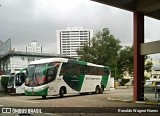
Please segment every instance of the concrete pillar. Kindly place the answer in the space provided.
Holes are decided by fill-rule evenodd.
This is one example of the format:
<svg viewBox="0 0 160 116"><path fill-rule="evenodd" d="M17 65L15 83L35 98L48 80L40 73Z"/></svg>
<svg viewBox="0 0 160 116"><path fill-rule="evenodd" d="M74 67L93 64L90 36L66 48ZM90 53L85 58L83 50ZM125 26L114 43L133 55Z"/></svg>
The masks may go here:
<svg viewBox="0 0 160 116"><path fill-rule="evenodd" d="M134 66L133 64L134 70L134 92L133 97L134 95L134 101L143 101L144 99L144 98L143 91L144 93L143 83L142 83L144 80L144 55L140 55L140 44L143 43L144 43L144 14L137 12L135 12L133 13L134 17Z"/></svg>

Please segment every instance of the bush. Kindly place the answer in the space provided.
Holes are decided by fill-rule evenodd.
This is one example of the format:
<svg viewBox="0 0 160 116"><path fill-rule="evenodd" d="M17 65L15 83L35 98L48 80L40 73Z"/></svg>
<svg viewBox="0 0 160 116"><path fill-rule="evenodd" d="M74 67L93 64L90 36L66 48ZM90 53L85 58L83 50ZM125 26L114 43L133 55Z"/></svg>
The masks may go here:
<svg viewBox="0 0 160 116"><path fill-rule="evenodd" d="M7 91L8 82L9 78L8 76L2 76L1 79L1 84L5 89Z"/></svg>
<svg viewBox="0 0 160 116"><path fill-rule="evenodd" d="M144 76L145 81L146 80L150 80L150 77Z"/></svg>

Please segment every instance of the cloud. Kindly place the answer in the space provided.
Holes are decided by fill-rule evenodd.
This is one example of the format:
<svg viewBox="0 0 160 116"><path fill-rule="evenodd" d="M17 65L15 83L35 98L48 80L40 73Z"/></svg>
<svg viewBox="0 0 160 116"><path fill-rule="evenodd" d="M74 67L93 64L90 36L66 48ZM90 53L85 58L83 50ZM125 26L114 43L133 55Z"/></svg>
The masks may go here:
<svg viewBox="0 0 160 116"><path fill-rule="evenodd" d="M133 16L131 12L123 10L102 4L88 0L13 0L1 0L0 15L0 40L5 41L9 38L13 39L12 40L12 46L21 49L25 49L25 45L29 44L33 40L37 40L39 44L43 44L45 52L49 52L56 53L56 30L63 29L67 27L78 26L91 29L94 29L95 32L104 28L107 27L110 29L111 33L121 40L121 45L131 45L133 42ZM156 38L160 38L159 32L155 30L160 28L160 22L151 20L147 18L146 21L147 22L146 27L146 33L147 31L146 38L151 39L152 37ZM153 33L152 28L154 31Z"/></svg>

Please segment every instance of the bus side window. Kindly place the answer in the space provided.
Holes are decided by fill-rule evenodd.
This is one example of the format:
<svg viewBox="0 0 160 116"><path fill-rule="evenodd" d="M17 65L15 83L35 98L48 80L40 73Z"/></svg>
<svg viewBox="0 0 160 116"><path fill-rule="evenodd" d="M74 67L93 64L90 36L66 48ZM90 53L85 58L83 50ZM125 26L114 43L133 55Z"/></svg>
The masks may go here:
<svg viewBox="0 0 160 116"><path fill-rule="evenodd" d="M65 72L64 68L61 68L60 75L60 76L65 74Z"/></svg>
<svg viewBox="0 0 160 116"><path fill-rule="evenodd" d="M70 67L70 73L75 75L79 75L80 71L80 69L78 68L80 68L78 64L71 64Z"/></svg>
<svg viewBox="0 0 160 116"><path fill-rule="evenodd" d="M99 69L99 74L102 75L104 75L104 69L102 68Z"/></svg>
<svg viewBox="0 0 160 116"><path fill-rule="evenodd" d="M80 65L80 73L83 74L88 74L89 72L88 71L88 67L84 65Z"/></svg>
<svg viewBox="0 0 160 116"><path fill-rule="evenodd" d="M49 68L47 71L47 75L48 81L51 81L55 79L57 72L57 68L55 67L53 68Z"/></svg>
<svg viewBox="0 0 160 116"><path fill-rule="evenodd" d="M81 66L80 67L80 72L81 74L85 74L85 70L83 65Z"/></svg>
<svg viewBox="0 0 160 116"><path fill-rule="evenodd" d="M63 63L61 68L60 75L62 75L70 73L70 65L67 63Z"/></svg>
<svg viewBox="0 0 160 116"><path fill-rule="evenodd" d="M104 69L104 75L109 75L109 70L108 69Z"/></svg>
<svg viewBox="0 0 160 116"><path fill-rule="evenodd" d="M90 75L98 75L98 71L96 67L91 66L90 65L89 70Z"/></svg>

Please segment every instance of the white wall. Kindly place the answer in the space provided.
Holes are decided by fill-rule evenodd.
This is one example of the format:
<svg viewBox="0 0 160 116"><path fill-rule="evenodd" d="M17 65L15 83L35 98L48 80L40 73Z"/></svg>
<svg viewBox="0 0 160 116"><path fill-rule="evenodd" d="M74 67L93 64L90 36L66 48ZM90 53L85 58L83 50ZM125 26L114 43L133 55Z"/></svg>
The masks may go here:
<svg viewBox="0 0 160 116"><path fill-rule="evenodd" d="M35 60L44 59L44 57L37 57L23 56L13 56L11 57L10 58L10 62L9 66L8 66L11 71L11 72L15 72L14 71L22 69L27 67L30 62Z"/></svg>

